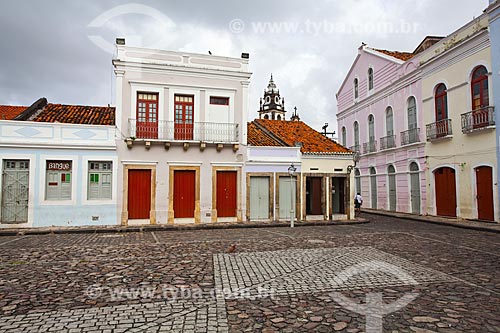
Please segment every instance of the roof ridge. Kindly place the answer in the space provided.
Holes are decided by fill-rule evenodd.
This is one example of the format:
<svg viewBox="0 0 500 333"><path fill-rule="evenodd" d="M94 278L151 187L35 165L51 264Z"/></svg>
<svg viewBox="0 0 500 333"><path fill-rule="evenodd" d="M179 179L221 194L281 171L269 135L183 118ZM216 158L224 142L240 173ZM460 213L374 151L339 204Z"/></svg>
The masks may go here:
<svg viewBox="0 0 500 333"><path fill-rule="evenodd" d="M89 105L77 104L71 104L53 103L47 103L47 105L65 106L74 107L82 107L99 108L115 108L115 106L110 106L112 105L106 106Z"/></svg>
<svg viewBox="0 0 500 333"><path fill-rule="evenodd" d="M252 122L254 122L256 126L279 143L283 145L283 146L290 147L286 142L277 136L271 131L266 127L258 122L257 121L262 119L256 119Z"/></svg>

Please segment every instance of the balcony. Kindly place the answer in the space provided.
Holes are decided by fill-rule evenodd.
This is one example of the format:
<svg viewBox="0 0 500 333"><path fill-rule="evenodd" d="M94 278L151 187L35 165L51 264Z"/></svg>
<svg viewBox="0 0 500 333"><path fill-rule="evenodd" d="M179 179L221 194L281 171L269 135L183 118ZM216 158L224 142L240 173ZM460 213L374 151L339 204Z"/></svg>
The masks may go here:
<svg viewBox="0 0 500 333"><path fill-rule="evenodd" d="M370 142L363 143L363 153L366 154L376 152L377 148L376 147L376 143L378 143L374 140L372 141L368 141Z"/></svg>
<svg viewBox="0 0 500 333"><path fill-rule="evenodd" d="M495 107L491 106L486 107L468 112L461 115L462 131L464 133L470 133L474 132L478 130L486 129L495 126L495 121L494 108Z"/></svg>
<svg viewBox="0 0 500 333"><path fill-rule="evenodd" d="M360 145L355 145L348 148L350 149L350 150L354 152L361 153L361 149Z"/></svg>
<svg viewBox="0 0 500 333"><path fill-rule="evenodd" d="M444 119L439 121L429 124L426 125L427 138L427 141L431 141L440 139L445 138L452 135L452 124L451 119Z"/></svg>
<svg viewBox="0 0 500 333"><path fill-rule="evenodd" d="M139 140L154 141L162 141L166 142L173 141L189 141L221 143L238 143L239 137L239 129L238 124L232 123L219 123L197 122L190 124L180 124L173 121L140 122L135 119L129 119L129 137Z"/></svg>
<svg viewBox="0 0 500 333"><path fill-rule="evenodd" d="M383 150L392 148L396 147L395 140L395 135L391 135L389 136L388 136L380 138L380 150Z"/></svg>
<svg viewBox="0 0 500 333"><path fill-rule="evenodd" d="M408 145L414 143L420 142L420 130L419 128L415 128L405 131L401 132L401 145L403 146Z"/></svg>

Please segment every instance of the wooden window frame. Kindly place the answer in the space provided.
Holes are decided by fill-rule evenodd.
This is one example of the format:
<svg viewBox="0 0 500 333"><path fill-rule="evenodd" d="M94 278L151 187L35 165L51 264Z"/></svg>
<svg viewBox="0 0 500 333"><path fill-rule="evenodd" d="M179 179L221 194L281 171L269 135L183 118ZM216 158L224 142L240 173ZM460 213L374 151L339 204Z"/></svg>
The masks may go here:
<svg viewBox="0 0 500 333"><path fill-rule="evenodd" d="M471 96L472 110L475 110L487 107L489 106L489 92L488 76L488 72L485 66L480 65L475 68L472 74L471 87ZM475 106L474 87L479 84L479 106ZM483 68L485 73L480 76L475 78L476 73ZM485 82L487 90L485 95ZM486 100L488 103L485 103Z"/></svg>
<svg viewBox="0 0 500 333"><path fill-rule="evenodd" d="M46 173L45 190L45 201L63 201L72 200L72 189L73 173L72 175L73 167L73 160L47 160L45 164ZM69 195L64 197L63 193L63 184L69 184L65 186L69 188ZM69 163L69 169L58 168L58 166L65 163ZM53 191L57 191L57 195L49 197L49 187ZM57 182L51 181L50 174L56 175ZM51 164L55 165L55 167L51 168ZM69 181L67 178L69 174Z"/></svg>
<svg viewBox="0 0 500 333"><path fill-rule="evenodd" d="M436 122L449 118L448 117L447 88L445 84L441 83L436 86L435 95L435 118ZM442 108L441 117L438 116L440 112L438 105L438 101L441 101ZM440 90L439 92L440 88L444 88L441 92Z"/></svg>
<svg viewBox="0 0 500 333"><path fill-rule="evenodd" d="M113 184L112 180L113 176L113 161L88 161L88 169L87 192L87 200L91 201L94 200L112 200L112 194ZM109 176L110 180L109 185L109 195L104 195L103 192L105 192L103 184L103 176ZM91 197L91 184L96 183L96 185L98 194L97 197ZM93 168L97 164L99 168ZM97 181L95 181L95 176L97 176ZM109 164L109 168L107 167Z"/></svg>

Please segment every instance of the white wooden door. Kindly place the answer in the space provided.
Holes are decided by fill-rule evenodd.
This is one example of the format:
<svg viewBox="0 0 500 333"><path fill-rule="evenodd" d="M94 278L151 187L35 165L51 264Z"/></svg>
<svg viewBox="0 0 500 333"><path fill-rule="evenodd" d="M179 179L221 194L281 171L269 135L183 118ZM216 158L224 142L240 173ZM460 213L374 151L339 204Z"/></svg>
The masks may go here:
<svg viewBox="0 0 500 333"><path fill-rule="evenodd" d="M29 182L29 161L25 160L4 160L2 183L2 196L1 219L3 223L23 223L28 221L28 204Z"/></svg>
<svg viewBox="0 0 500 333"><path fill-rule="evenodd" d="M279 219L290 219L292 207L295 208L296 206L296 180L294 177L291 183L290 177L279 177ZM296 212L294 215L297 216Z"/></svg>
<svg viewBox="0 0 500 333"><path fill-rule="evenodd" d="M250 177L250 219L269 219L269 196L270 184L269 177Z"/></svg>
<svg viewBox="0 0 500 333"><path fill-rule="evenodd" d="M420 196L420 178L419 169L418 165L414 162L410 165L410 175L411 191L410 196L411 194L411 199L412 213L416 214L420 214L421 207L420 206L421 197Z"/></svg>

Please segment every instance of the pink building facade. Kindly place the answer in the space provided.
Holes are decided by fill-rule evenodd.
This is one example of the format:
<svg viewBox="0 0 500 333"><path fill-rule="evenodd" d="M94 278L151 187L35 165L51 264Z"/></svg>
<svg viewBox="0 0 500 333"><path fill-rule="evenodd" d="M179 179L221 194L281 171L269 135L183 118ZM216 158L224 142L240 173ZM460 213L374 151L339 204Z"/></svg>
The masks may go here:
<svg viewBox="0 0 500 333"><path fill-rule="evenodd" d="M427 42L425 40L414 53L393 52L375 49L362 45L354 62L337 94L338 111L337 115L340 143L359 153L359 160L355 169L355 191L361 193L364 199L363 207L377 209L422 214L426 214L426 203L425 156L424 152L425 138L425 128L421 111L421 77L419 67L419 52L425 48Z"/></svg>

